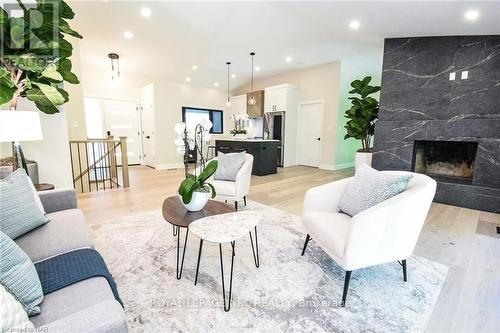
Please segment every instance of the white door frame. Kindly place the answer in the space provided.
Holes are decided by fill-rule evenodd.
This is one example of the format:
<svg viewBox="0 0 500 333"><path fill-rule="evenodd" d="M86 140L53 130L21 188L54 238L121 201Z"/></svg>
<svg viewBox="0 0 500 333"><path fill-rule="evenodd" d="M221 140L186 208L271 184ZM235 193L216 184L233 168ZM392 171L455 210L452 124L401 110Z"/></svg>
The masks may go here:
<svg viewBox="0 0 500 333"><path fill-rule="evenodd" d="M324 140L323 130L324 116L324 100L313 100L309 101L299 102L298 107L298 115L297 120L298 118L297 134L301 133L301 127L302 125L300 121L303 110L302 107L306 105L315 104L320 104L321 106L321 118L320 116L321 122L321 128L320 139L321 137L319 148L318 165L318 169L321 164L322 153L322 149ZM299 145L300 135L297 135L297 147L296 156L297 164L299 164L299 149L300 151Z"/></svg>
<svg viewBox="0 0 500 333"><path fill-rule="evenodd" d="M141 138L141 142L139 146L140 152L140 164L143 165L143 155L142 132L142 112L140 108L140 100L131 98L114 98L102 96L94 95L84 95L84 98L94 98L99 100L100 107L102 112L101 114L102 118L101 120L103 125L104 130L106 126L107 116L104 107L104 100L122 101L127 102L135 102L137 106L136 107L137 112L138 130ZM106 139L107 137L107 133L103 133L103 138Z"/></svg>

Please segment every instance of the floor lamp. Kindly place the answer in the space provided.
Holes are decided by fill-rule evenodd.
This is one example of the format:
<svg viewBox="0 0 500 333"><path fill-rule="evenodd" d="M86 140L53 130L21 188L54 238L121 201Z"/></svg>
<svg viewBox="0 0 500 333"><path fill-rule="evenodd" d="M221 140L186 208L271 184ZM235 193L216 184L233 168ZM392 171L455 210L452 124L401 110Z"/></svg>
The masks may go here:
<svg viewBox="0 0 500 333"><path fill-rule="evenodd" d="M26 162L20 143L26 141L35 141L43 139L40 120L39 112L35 111L0 111L0 142L12 142L13 166L13 172L21 166L28 173Z"/></svg>

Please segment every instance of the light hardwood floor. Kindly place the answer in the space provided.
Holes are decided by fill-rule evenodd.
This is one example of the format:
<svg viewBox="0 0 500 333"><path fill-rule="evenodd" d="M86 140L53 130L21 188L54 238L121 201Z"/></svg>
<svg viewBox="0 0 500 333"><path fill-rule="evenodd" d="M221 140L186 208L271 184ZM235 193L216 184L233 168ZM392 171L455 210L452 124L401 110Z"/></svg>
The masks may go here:
<svg viewBox="0 0 500 333"><path fill-rule="evenodd" d="M496 225L500 226L500 215L434 203L415 249L415 254L446 265L450 267L443 289L427 326L427 332L500 332L500 235L496 234ZM143 166L131 167L130 182L132 187L83 194L79 194L78 199L79 206L84 212L89 224L107 223L110 219L160 208L165 197L175 194L183 175L183 170L173 170L157 171ZM353 169L330 171L304 167L292 167L280 170L278 174L262 177L253 177L249 199L296 214L301 214L304 192L309 188L353 175ZM409 261L409 277L411 280L411 261Z"/></svg>

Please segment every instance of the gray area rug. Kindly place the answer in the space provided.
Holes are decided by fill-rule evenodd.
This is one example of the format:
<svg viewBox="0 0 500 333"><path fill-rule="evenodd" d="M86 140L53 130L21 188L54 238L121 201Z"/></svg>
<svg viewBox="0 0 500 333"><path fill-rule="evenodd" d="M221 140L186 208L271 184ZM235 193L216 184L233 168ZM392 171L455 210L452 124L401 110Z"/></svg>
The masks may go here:
<svg viewBox="0 0 500 333"><path fill-rule="evenodd" d="M414 255L408 260L409 282L403 282L401 267L397 262L354 271L352 275L346 308L339 308L345 272L311 240L303 258L300 254L305 236L301 230L300 217L251 201L246 210L258 210L266 216L259 226L260 269L254 266L249 236L236 242L233 283L233 301L229 312L223 311L219 251L217 244L204 243L198 285L194 287L194 280L199 240L193 235L189 235L182 279L176 280L176 238L172 234L172 226L163 220L160 210L111 221L93 228L96 247L102 254L116 280L121 297L124 302L130 332L240 332L245 331L276 332L422 332L437 300L448 270L446 266ZM230 245L226 244L223 248L226 281L229 281Z"/></svg>

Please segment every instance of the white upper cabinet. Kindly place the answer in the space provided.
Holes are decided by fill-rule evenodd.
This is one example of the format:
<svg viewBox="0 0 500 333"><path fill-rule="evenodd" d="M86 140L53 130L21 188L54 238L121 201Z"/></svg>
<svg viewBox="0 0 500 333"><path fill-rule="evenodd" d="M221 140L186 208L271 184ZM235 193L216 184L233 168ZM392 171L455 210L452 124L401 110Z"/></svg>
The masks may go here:
<svg viewBox="0 0 500 333"><path fill-rule="evenodd" d="M246 95L238 95L240 96L235 96L231 97L231 104L229 109L231 115L238 114L246 113L247 111L247 104Z"/></svg>
<svg viewBox="0 0 500 333"><path fill-rule="evenodd" d="M264 112L275 112L288 111L291 101L295 101L296 89L293 85L286 84L281 85L269 87L265 89L264 106Z"/></svg>

